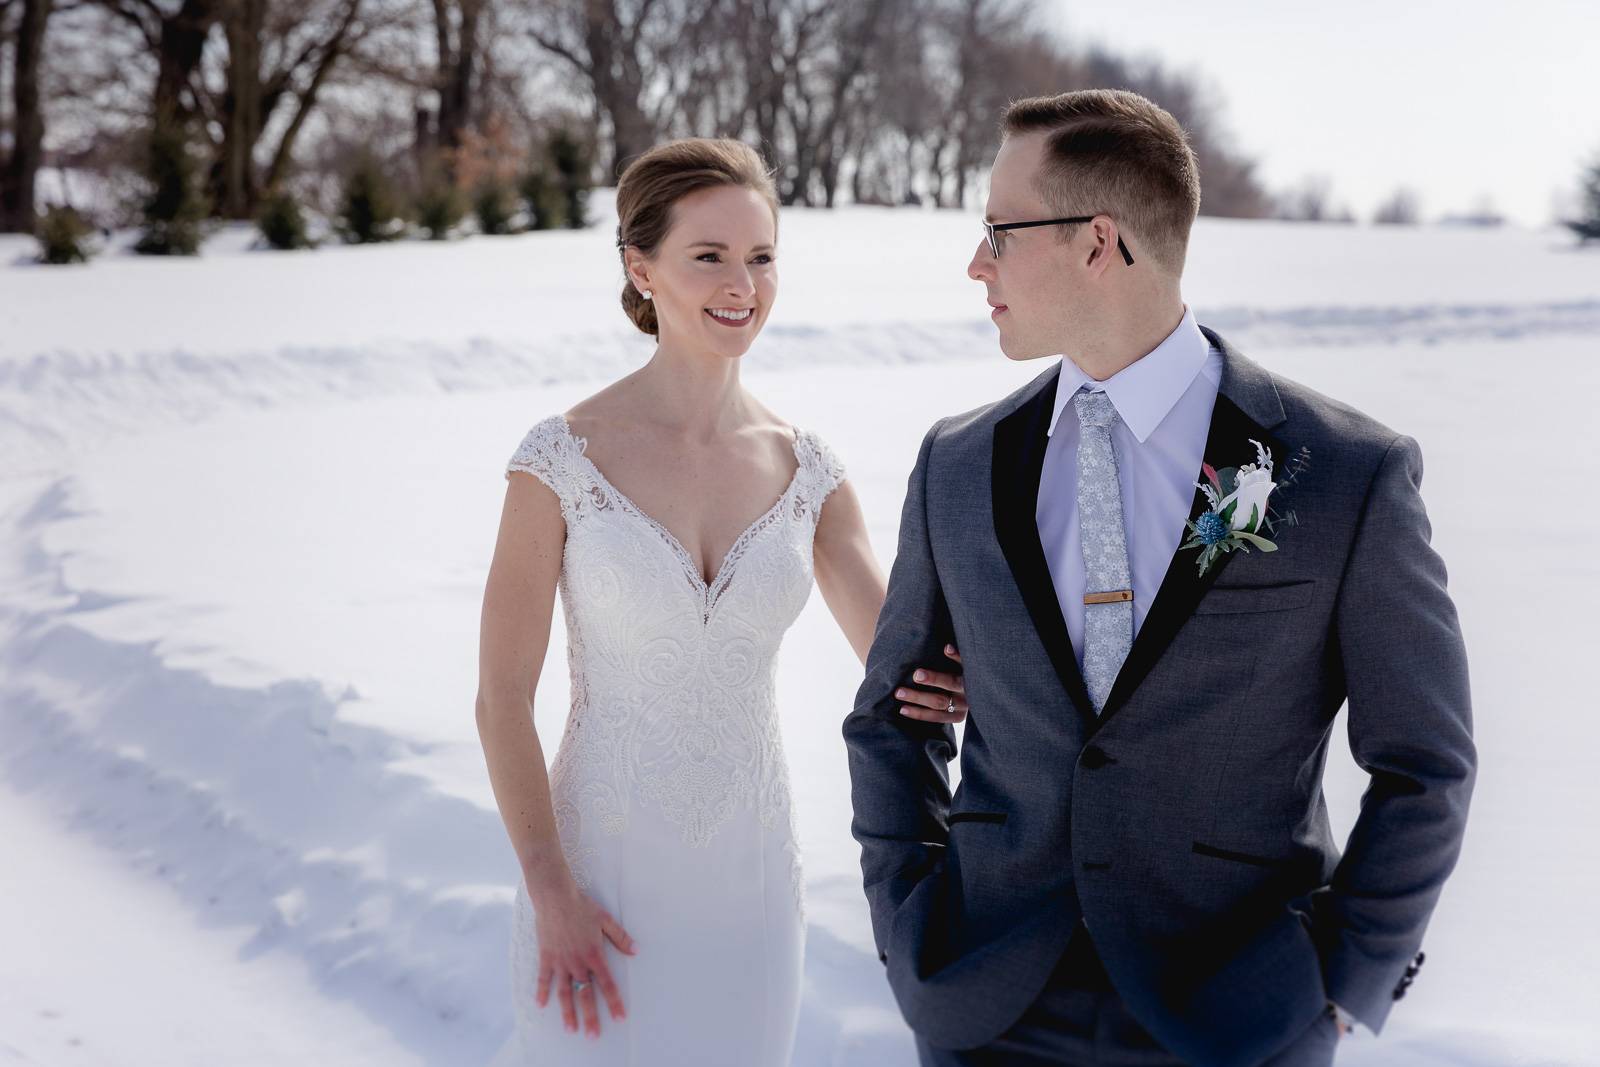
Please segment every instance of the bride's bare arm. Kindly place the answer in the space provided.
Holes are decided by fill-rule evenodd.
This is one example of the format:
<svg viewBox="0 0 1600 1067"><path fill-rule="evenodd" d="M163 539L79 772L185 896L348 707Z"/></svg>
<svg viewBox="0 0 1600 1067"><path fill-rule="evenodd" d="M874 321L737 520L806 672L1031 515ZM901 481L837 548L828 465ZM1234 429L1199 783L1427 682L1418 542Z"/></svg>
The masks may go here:
<svg viewBox="0 0 1600 1067"><path fill-rule="evenodd" d="M556 496L532 475L515 471L509 479L495 548L484 593L480 623L479 682L476 703L476 719L495 799L531 893L555 887L570 877L561 853L555 828L544 755L530 714L540 671L546 653L565 537L565 526Z"/></svg>
<svg viewBox="0 0 1600 1067"><path fill-rule="evenodd" d="M813 566L816 582L830 611L858 657L864 665L872 641L877 618L885 599L887 580L872 551L860 503L851 481L847 478L840 482L825 501L816 529L813 552Z"/></svg>
<svg viewBox="0 0 1600 1067"><path fill-rule="evenodd" d="M577 1006L582 1005L586 1029L598 1035L599 1020L593 985L599 985L616 1019L624 1014L620 996L604 959L603 938L631 954L633 941L609 914L581 894L563 856L555 824L545 759L532 718L532 705L548 641L565 539L565 525L556 495L533 475L518 471L510 475L480 620L480 664L476 719L494 796L535 906L541 951L538 1004L545 1006L553 982L569 1029L576 1030ZM572 979L585 980L592 971L595 981L574 1001Z"/></svg>
<svg viewBox="0 0 1600 1067"><path fill-rule="evenodd" d="M849 479L843 479L825 501L817 526L813 553L816 582L833 616L864 666L886 595L887 581L872 551L860 502ZM897 693L903 702L902 714L925 721L954 723L965 720L967 705L961 673L944 672L931 665L922 665ZM959 652L947 646L946 657L959 665ZM952 696L955 701L955 712L947 711Z"/></svg>

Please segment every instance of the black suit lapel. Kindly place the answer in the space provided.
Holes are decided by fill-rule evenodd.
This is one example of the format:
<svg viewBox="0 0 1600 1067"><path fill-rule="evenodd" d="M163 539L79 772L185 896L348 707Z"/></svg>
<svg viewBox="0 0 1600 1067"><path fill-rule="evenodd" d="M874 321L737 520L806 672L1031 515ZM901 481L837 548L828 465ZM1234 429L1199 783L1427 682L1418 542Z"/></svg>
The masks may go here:
<svg viewBox="0 0 1600 1067"><path fill-rule="evenodd" d="M1036 514L1039 486L1047 442L1047 428L1060 375L1059 366L1046 385L1027 401L995 424L992 453L992 506L995 534L1036 630L1063 685L1081 715L1090 723L1095 717L1062 614L1037 529Z"/></svg>
<svg viewBox="0 0 1600 1067"><path fill-rule="evenodd" d="M1263 370L1245 359L1216 333L1201 326L1207 337L1224 352L1224 369L1204 451L1204 461L1216 470L1257 460L1252 438L1269 448L1276 468L1288 458L1282 442L1266 428L1283 422L1283 411L1275 388ZM1127 701L1192 614L1200 598L1238 552L1223 553L1203 577L1197 574L1197 549L1177 551L1093 729L1103 726ZM1207 497L1196 487L1188 520L1196 520L1208 507ZM1203 480L1203 471L1195 471L1195 482ZM1187 526L1179 542L1188 539Z"/></svg>

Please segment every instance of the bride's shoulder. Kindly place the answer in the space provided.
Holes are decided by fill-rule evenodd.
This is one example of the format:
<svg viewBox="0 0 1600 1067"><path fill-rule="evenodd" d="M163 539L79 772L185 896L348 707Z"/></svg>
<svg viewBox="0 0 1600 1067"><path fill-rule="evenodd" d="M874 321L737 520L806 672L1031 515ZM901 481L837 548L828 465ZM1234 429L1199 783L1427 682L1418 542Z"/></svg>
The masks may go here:
<svg viewBox="0 0 1600 1067"><path fill-rule="evenodd" d="M608 388L576 403L564 412L550 417L558 426L580 442L586 442L590 435L603 429L607 424L626 423L626 418L620 404L613 403L611 395L612 389Z"/></svg>

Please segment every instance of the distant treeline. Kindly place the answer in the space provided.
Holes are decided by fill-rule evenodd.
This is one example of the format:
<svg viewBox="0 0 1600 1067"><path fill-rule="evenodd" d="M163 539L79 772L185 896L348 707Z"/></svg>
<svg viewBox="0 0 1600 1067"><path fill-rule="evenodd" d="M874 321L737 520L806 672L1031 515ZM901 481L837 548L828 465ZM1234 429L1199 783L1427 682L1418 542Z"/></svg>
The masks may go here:
<svg viewBox="0 0 1600 1067"><path fill-rule="evenodd" d="M1010 99L1086 87L1129 87L1163 104L1187 128L1200 162L1205 215L1341 219L1324 179L1310 177L1302 188L1271 195L1230 139L1219 102L1192 75L1060 38L1033 0L0 0L0 230L33 231L47 203L67 200L97 226L140 222L163 175L153 173L152 141L192 154L206 218L252 219L287 196L329 216L336 212L354 173L377 160L386 178L414 202L440 206L440 181L473 198L486 174L515 183L547 166L552 139L577 143L591 181L609 185L627 160L659 140L688 135L733 135L759 147L776 168L783 202L824 207L843 202L971 208L998 142L998 117ZM1402 191L1385 208L1386 221L1415 221L1415 197Z"/></svg>

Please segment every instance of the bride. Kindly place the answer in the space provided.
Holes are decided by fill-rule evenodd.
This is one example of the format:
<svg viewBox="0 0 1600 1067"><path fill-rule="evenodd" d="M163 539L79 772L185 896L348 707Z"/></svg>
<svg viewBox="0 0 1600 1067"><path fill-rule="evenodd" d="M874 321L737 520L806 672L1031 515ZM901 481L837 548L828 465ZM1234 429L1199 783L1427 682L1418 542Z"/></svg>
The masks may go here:
<svg viewBox="0 0 1600 1067"><path fill-rule="evenodd" d="M737 140L689 139L658 146L630 164L617 185L618 242L627 276L622 308L658 344L648 364L571 408L537 422L515 450L482 611L477 720L494 795L523 872L515 900L511 953L516 1030L502 1057L516 1063L778 1066L790 1058L799 1007L804 936L801 869L775 701L775 657L782 637L809 597L813 576L846 639L864 664L887 585L870 547L860 505L837 457L814 432L787 424L740 385L739 367L778 294L776 193L760 155ZM565 613L572 697L569 715L549 775L530 714L558 587ZM933 722L959 722L967 711L959 676L926 667L907 683L904 713Z"/></svg>

